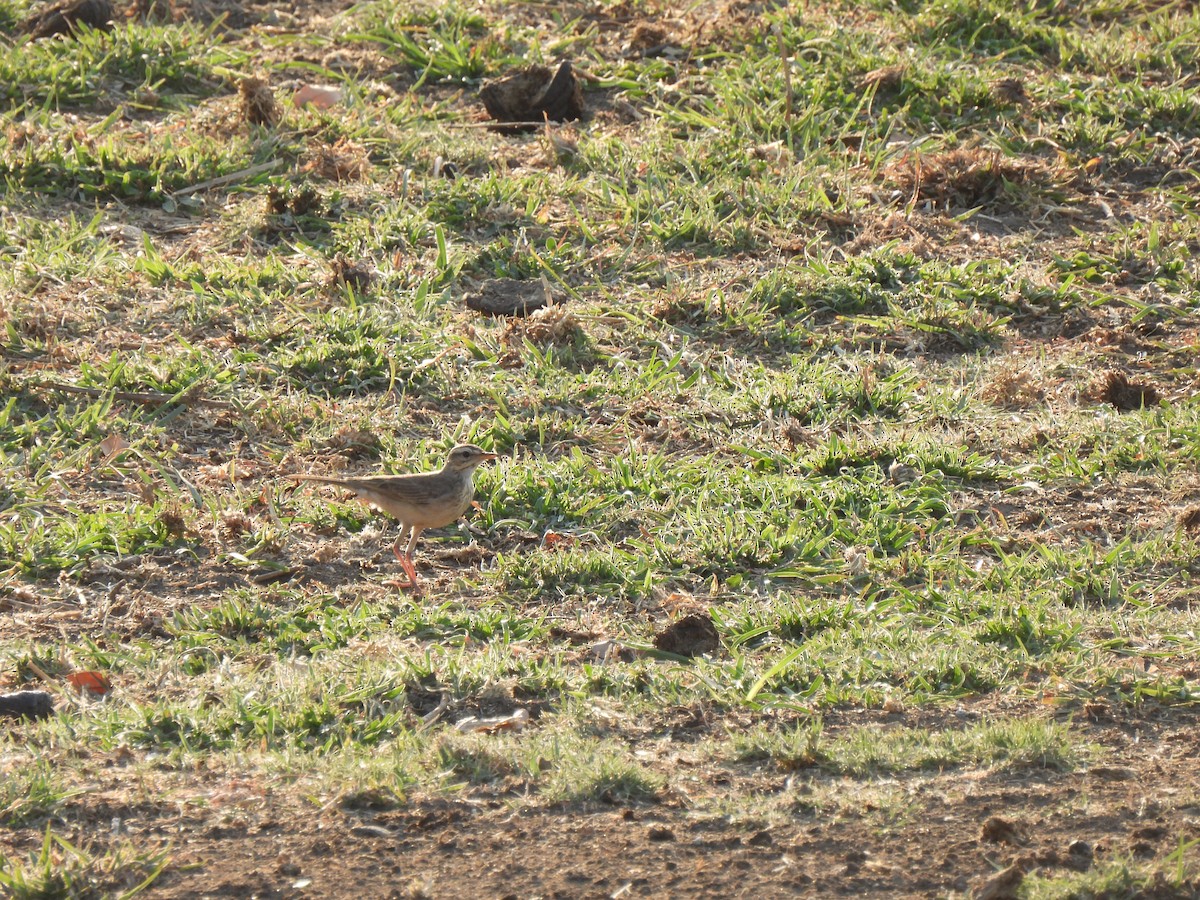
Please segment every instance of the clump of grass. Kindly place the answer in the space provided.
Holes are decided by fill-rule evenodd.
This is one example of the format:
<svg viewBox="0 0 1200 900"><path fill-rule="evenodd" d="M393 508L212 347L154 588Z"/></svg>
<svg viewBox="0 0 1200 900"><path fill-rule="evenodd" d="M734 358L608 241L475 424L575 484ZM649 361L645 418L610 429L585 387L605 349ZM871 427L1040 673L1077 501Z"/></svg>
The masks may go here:
<svg viewBox="0 0 1200 900"><path fill-rule="evenodd" d="M1087 749L1080 746L1068 726L1055 722L1024 719L1008 719L995 722L985 722L958 730L932 731L916 728L884 729L857 729L829 745L826 766L839 773L859 776L870 773L895 772L916 769L936 769L966 765L983 765L998 769L1051 769L1068 772L1087 756Z"/></svg>
<svg viewBox="0 0 1200 900"><path fill-rule="evenodd" d="M150 887L159 877L169 862L168 852L145 853L125 843L98 855L75 845L53 832L48 825L41 848L36 855L25 862L0 854L0 885L13 900L33 900L37 898L102 896L118 898L132 898Z"/></svg>
<svg viewBox="0 0 1200 900"><path fill-rule="evenodd" d="M1193 850L1195 845L1194 841L1182 845L1161 862L1140 863L1128 858L1115 859L1084 872L1053 874L1036 871L1028 874L1021 882L1021 896L1034 900L1059 900L1063 898L1149 897L1180 898L1195 896L1200 889L1200 879L1195 862L1188 859L1186 851Z"/></svg>
<svg viewBox="0 0 1200 900"><path fill-rule="evenodd" d="M784 771L803 769L819 765L825 757L822 748L824 731L822 722L818 719L813 721L801 722L791 727L775 729L759 728L749 731L733 732L730 736L735 758L743 761L768 760Z"/></svg>
<svg viewBox="0 0 1200 900"><path fill-rule="evenodd" d="M9 827L19 827L42 821L55 813L72 797L78 793L78 789L65 785L57 775L53 767L47 763L38 763L21 769L11 769L0 783L0 820Z"/></svg>
<svg viewBox="0 0 1200 900"><path fill-rule="evenodd" d="M610 742L594 742L580 746L577 753L573 753L569 765L563 765L552 773L544 789L544 795L549 802L583 803L632 803L653 801L665 783L665 778L633 759L628 750Z"/></svg>
<svg viewBox="0 0 1200 900"><path fill-rule="evenodd" d="M1057 723L1033 720L1010 719L973 725L960 729L933 731L926 729L887 726L854 728L835 736L826 734L820 721L802 722L787 729L760 729L733 735L732 742L737 758L745 760L768 759L784 770L816 766L836 774L860 777L909 771L983 765L998 769L1046 768L1069 772L1087 756L1087 749L1079 746L1069 727Z"/></svg>
<svg viewBox="0 0 1200 900"><path fill-rule="evenodd" d="M494 748L495 740L487 736L456 736L447 735L437 744L436 753L438 770L458 779L463 779L472 784L490 783L517 773L518 769L513 760Z"/></svg>

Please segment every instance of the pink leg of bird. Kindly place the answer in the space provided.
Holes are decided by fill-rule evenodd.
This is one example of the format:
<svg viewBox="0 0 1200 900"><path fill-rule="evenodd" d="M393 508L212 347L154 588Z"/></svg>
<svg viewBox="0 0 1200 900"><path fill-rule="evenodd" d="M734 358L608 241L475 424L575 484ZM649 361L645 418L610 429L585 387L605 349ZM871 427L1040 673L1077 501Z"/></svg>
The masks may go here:
<svg viewBox="0 0 1200 900"><path fill-rule="evenodd" d="M402 590L418 588L413 554L418 536L423 529L413 527L406 551L401 552L400 545L405 535L405 529L402 525L401 531L393 547L393 551L408 579L406 583L398 580L392 580L385 583Z"/></svg>

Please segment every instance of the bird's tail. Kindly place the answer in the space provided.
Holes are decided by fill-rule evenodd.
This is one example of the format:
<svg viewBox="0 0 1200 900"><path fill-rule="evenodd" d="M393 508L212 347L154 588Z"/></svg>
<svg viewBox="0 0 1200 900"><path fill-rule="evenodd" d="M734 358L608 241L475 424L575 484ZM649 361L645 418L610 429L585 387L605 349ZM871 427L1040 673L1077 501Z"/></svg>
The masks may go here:
<svg viewBox="0 0 1200 900"><path fill-rule="evenodd" d="M340 477L305 474L292 474L287 477L295 481L303 481L351 487L354 483L354 479L338 478Z"/></svg>

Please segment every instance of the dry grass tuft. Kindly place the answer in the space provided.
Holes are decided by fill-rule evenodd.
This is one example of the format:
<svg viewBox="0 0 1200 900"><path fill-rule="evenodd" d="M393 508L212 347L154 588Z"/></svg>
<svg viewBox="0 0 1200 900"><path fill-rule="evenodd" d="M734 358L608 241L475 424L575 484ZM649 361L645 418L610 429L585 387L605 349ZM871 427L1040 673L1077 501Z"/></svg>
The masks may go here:
<svg viewBox="0 0 1200 900"><path fill-rule="evenodd" d="M365 179L371 170L367 149L344 138L330 146L319 146L312 150L310 158L303 168L303 171L310 172L324 179L338 182L359 181Z"/></svg>
<svg viewBox="0 0 1200 900"><path fill-rule="evenodd" d="M374 432L348 427L339 430L324 443L324 447L352 460L363 459L377 459L381 457L383 450L382 440Z"/></svg>
<svg viewBox="0 0 1200 900"><path fill-rule="evenodd" d="M179 503L172 502L159 513L158 520L171 536L178 538L184 536L188 531L186 518L182 507Z"/></svg>
<svg viewBox="0 0 1200 900"><path fill-rule="evenodd" d="M942 208L1005 207L1016 206L1013 188L1030 188L1043 191L1060 183L1056 169L1038 158L1006 157L995 151L974 148L959 149L933 154L911 154L884 170L884 178L912 201L926 202Z"/></svg>
<svg viewBox="0 0 1200 900"><path fill-rule="evenodd" d="M525 318L510 320L504 334L506 342L512 344L524 338L538 344L568 345L574 343L583 330L577 318L562 305L556 304L536 309Z"/></svg>
<svg viewBox="0 0 1200 900"><path fill-rule="evenodd" d="M668 324L675 325L689 324L693 325L702 324L710 319L710 304L706 298L692 293L681 294L671 293L656 298L649 306L649 311L652 316Z"/></svg>
<svg viewBox="0 0 1200 900"><path fill-rule="evenodd" d="M986 402L995 406L1012 410L1029 408L1043 402L1047 394L1040 376L1027 365L1017 361L1005 361L1003 365L996 371L982 389L981 398Z"/></svg>
<svg viewBox="0 0 1200 900"><path fill-rule="evenodd" d="M1030 100L1023 81L1018 78L1002 78L992 83L991 88L992 95L998 102L1011 105L1027 105Z"/></svg>
<svg viewBox="0 0 1200 900"><path fill-rule="evenodd" d="M272 127L279 123L281 116L280 108L266 79L252 76L241 79L239 87L242 120L254 125Z"/></svg>
<svg viewBox="0 0 1200 900"><path fill-rule="evenodd" d="M253 530L254 526L252 518L242 510L234 508L229 508L221 512L219 516L221 532L226 539L237 537Z"/></svg>

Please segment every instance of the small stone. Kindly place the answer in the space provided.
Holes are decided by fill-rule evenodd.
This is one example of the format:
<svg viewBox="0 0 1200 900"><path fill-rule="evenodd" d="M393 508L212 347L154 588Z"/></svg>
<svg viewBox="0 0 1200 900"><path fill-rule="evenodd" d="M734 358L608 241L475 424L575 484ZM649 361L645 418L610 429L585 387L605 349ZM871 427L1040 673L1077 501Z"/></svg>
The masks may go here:
<svg viewBox="0 0 1200 900"><path fill-rule="evenodd" d="M1088 772L1089 775L1111 781L1132 781L1138 779L1138 773L1136 769L1127 766L1105 765L1093 766Z"/></svg>
<svg viewBox="0 0 1200 900"><path fill-rule="evenodd" d="M356 836L363 837L386 838L391 838L395 836L395 832L385 827L376 825L366 824L351 827L350 833Z"/></svg>
<svg viewBox="0 0 1200 900"><path fill-rule="evenodd" d="M1067 851L1070 856L1080 858L1084 858L1090 862L1094 857L1094 848L1088 841L1077 839L1072 841L1068 846Z"/></svg>

